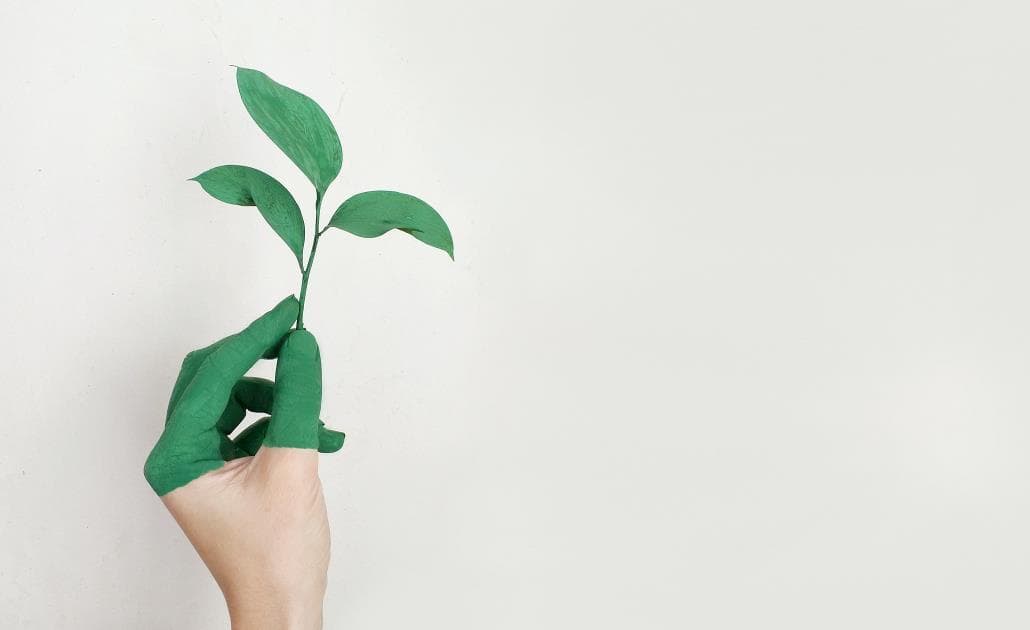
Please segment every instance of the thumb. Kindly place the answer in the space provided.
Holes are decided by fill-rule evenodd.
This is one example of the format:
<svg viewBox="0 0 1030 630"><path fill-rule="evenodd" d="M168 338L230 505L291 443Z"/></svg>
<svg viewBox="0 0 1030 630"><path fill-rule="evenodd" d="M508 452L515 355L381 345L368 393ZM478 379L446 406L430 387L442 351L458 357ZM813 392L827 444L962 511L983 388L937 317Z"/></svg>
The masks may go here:
<svg viewBox="0 0 1030 630"><path fill-rule="evenodd" d="M306 330L295 330L286 337L280 350L276 369L271 419L263 446L311 449L317 449L319 445L319 417L322 391L320 354L317 343L313 335Z"/></svg>

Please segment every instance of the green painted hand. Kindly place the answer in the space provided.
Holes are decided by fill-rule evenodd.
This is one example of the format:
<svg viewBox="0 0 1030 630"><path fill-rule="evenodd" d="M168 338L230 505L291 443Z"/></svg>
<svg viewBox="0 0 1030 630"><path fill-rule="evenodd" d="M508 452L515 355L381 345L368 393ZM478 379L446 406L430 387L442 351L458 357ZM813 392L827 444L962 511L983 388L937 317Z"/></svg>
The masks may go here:
<svg viewBox="0 0 1030 630"><path fill-rule="evenodd" d="M171 394L164 431L148 457L144 469L145 477L157 494L162 496L236 459L255 455L262 446L314 449L324 452L335 452L342 447L345 434L327 429L319 419L321 396L321 365L317 342L308 330L291 330L298 316L298 301L291 295L240 332L187 355ZM275 382L244 375L260 358L277 358ZM257 422L233 439L229 437L244 419L247 410L272 415Z"/></svg>

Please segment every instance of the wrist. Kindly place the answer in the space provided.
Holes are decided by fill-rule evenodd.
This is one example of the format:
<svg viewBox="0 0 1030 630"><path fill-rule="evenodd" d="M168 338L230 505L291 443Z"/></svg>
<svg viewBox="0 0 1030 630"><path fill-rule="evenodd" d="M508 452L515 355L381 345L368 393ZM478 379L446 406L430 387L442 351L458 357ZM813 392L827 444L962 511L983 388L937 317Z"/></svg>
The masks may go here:
<svg viewBox="0 0 1030 630"><path fill-rule="evenodd" d="M254 611L230 613L230 624L231 630L322 630L322 610L313 611L287 611L275 610L258 612Z"/></svg>
<svg viewBox="0 0 1030 630"><path fill-rule="evenodd" d="M254 594L239 596L231 596L227 594L226 598L232 630L322 630L322 598L296 599Z"/></svg>

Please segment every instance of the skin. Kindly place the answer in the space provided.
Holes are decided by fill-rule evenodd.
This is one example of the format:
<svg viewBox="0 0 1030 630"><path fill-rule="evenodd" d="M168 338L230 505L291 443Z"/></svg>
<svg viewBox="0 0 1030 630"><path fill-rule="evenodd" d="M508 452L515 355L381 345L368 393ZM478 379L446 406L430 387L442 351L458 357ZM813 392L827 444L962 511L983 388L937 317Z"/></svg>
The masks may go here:
<svg viewBox="0 0 1030 630"><path fill-rule="evenodd" d="M333 452L342 446L343 434L326 429L318 419L321 397L321 368L317 342L308 330L291 330L299 307L292 295L239 333L194 352L186 357L171 396L165 429L143 467L145 476L198 552L224 594L233 630L305 630L322 628L322 613L330 551L330 532L318 469L318 451ZM276 382L245 377L246 372L261 358L277 358ZM238 435L235 440L229 438L248 410L273 414Z"/></svg>
<svg viewBox="0 0 1030 630"><path fill-rule="evenodd" d="M164 503L208 567L225 596L233 630L322 629L322 610L330 552L330 532L318 469L317 451L307 449L262 447L255 456L237 459L162 497Z"/></svg>

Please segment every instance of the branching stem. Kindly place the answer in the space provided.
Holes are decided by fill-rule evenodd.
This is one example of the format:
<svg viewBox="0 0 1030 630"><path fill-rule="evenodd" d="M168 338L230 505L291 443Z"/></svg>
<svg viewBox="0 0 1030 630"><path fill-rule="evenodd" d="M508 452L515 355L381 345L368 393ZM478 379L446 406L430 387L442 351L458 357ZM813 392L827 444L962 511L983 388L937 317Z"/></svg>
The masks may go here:
<svg viewBox="0 0 1030 630"><path fill-rule="evenodd" d="M323 196L322 192L316 192L315 217L315 229L311 248L306 264L302 270L302 275L299 299L299 307L297 325L298 330L304 329L304 320L303 320L308 284L312 266L320 237L324 231L320 229L320 213Z"/></svg>

